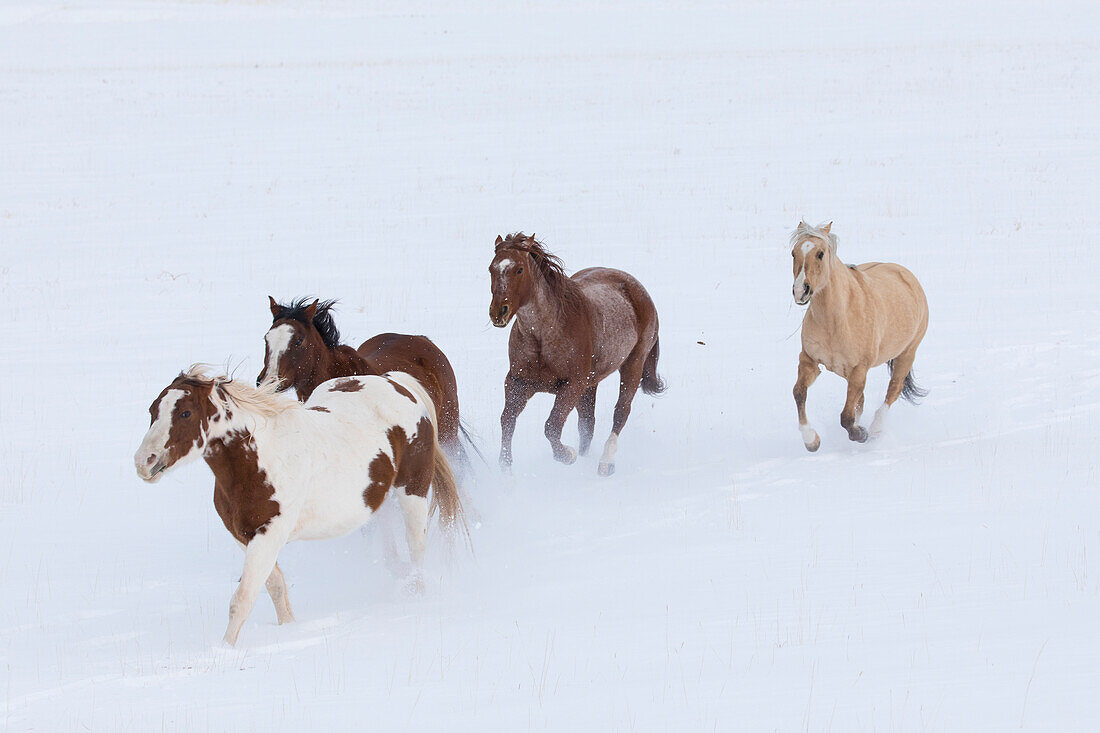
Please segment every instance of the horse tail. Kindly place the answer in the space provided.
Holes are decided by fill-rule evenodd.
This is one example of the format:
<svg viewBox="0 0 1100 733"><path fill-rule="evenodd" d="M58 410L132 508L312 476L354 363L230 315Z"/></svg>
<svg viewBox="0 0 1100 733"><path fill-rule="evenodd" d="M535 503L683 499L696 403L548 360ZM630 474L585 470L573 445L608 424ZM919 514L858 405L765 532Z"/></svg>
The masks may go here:
<svg viewBox="0 0 1100 733"><path fill-rule="evenodd" d="M465 424L460 421L459 425L459 429L461 436L482 462L487 466L489 465L484 455L477 444L472 437ZM466 464L472 468L470 459L464 448L460 442L459 446L463 453L462 458Z"/></svg>
<svg viewBox="0 0 1100 733"><path fill-rule="evenodd" d="M913 405L919 405L921 401L928 395L929 391L919 386L915 381L914 372L911 370L905 377L901 393L901 397ZM887 362L891 376L893 375L894 369L893 359Z"/></svg>
<svg viewBox="0 0 1100 733"><path fill-rule="evenodd" d="M436 439L434 447L434 467L432 481L432 493L429 509L429 518L439 511L439 525L446 531L451 532L460 525L466 537L468 543L472 543L455 475L446 455Z"/></svg>
<svg viewBox="0 0 1100 733"><path fill-rule="evenodd" d="M666 384L657 373L657 367L659 356L659 337L655 339L654 344L647 357L643 367L643 373L641 383L641 387L644 393L650 395L659 395L665 392L667 388Z"/></svg>

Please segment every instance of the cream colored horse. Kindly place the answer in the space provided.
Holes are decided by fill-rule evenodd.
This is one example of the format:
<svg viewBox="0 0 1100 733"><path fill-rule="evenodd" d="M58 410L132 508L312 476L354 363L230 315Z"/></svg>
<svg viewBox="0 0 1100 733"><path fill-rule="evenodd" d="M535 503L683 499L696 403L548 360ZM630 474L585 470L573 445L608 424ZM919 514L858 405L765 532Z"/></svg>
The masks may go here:
<svg viewBox="0 0 1100 733"><path fill-rule="evenodd" d="M862 442L881 433L888 410L900 395L914 404L927 393L916 385L911 370L917 349L927 330L929 314L925 294L913 273L898 264L873 262L855 266L845 265L836 255L837 239L831 232L832 223L815 228L802 221L791 236L794 282L792 293L797 305L808 305L801 329L802 351L799 358L798 377L793 392L797 407L800 430L806 447L811 453L820 447L820 437L807 421L805 407L807 392L820 373L820 365L848 380L847 401L841 415L841 423L853 441ZM877 410L869 432L859 424L864 404L864 389L868 370L884 363L889 365L891 376L884 404Z"/></svg>

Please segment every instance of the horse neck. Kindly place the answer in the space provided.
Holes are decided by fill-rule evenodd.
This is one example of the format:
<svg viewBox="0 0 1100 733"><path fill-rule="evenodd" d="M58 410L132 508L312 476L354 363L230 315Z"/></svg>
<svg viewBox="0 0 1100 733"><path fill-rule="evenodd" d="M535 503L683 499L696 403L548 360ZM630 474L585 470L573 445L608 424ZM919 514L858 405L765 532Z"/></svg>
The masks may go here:
<svg viewBox="0 0 1100 733"><path fill-rule="evenodd" d="M525 332L534 333L540 333L555 328L566 326L568 320L565 315L560 295L556 294L544 277L540 277L535 280L532 295L527 303L517 311L517 320Z"/></svg>
<svg viewBox="0 0 1100 733"><path fill-rule="evenodd" d="M830 276L827 287L818 291L812 297L809 309L816 320L826 324L835 324L847 320L850 315L850 304L855 283L852 272L835 254L831 254L830 271Z"/></svg>
<svg viewBox="0 0 1100 733"><path fill-rule="evenodd" d="M255 462L261 446L270 445L282 435L295 432L294 427L287 425L286 421L294 409L301 410L305 409L300 406L270 417L258 416L236 408L224 431L208 440L203 456L216 478L224 480L224 486L231 487L235 485L242 465L249 461ZM294 461L294 455L287 453L287 460Z"/></svg>
<svg viewBox="0 0 1100 733"><path fill-rule="evenodd" d="M352 348L345 345L339 345L334 348L324 348L309 374L299 379L294 386L301 400L305 401L320 384L331 379L374 372L370 371L371 365Z"/></svg>

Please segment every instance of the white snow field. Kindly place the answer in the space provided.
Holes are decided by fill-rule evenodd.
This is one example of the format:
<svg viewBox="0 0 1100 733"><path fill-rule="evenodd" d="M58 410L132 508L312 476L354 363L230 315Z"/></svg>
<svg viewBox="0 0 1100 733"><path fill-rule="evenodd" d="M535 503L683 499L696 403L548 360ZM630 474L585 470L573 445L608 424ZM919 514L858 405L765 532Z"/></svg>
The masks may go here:
<svg viewBox="0 0 1100 733"><path fill-rule="evenodd" d="M1086 731L1100 729L1100 240L1100 47L1097 3L951 2L538 3L98 2L74 0L0 7L0 724L14 731L204 730L555 731ZM197 361L228 365L249 380L261 369L270 295L339 297L338 325L352 345L386 329L432 336L458 373L463 412L488 460L471 490L482 518L471 553L430 536L426 594L410 598L383 561L380 525L335 541L290 544L280 556L298 621L282 627L262 595L233 650L220 645L243 556L214 513L210 469L194 462L151 487L136 479L131 456L148 426L147 405L180 370ZM537 397L518 421L515 476L505 481L496 466L508 336L488 324L489 263L496 234L533 230L574 270L597 264L627 269L647 286L659 308L665 397L637 397L610 480L596 477L598 451L569 468L553 462L541 429L551 398ZM845 262L900 261L922 279L933 315L915 370L930 395L919 408L899 403L880 441L853 445L839 425L845 383L825 374L810 391L808 412L823 441L816 455L803 450L791 395L799 346L787 236L800 219L833 222ZM606 382L600 393L596 446L606 437L617 385ZM886 389L883 367L868 382L866 422Z"/></svg>

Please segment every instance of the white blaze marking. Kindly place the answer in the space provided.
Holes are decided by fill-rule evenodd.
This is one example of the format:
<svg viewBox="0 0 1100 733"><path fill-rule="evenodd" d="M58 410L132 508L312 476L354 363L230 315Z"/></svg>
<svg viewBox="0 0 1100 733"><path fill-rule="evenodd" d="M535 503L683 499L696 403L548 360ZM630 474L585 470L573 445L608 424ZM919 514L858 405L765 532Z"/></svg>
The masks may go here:
<svg viewBox="0 0 1100 733"><path fill-rule="evenodd" d="M811 239L808 239L802 242L801 249L804 256L809 254L811 250L815 247L816 243Z"/></svg>
<svg viewBox="0 0 1100 733"><path fill-rule="evenodd" d="M495 266L499 274L503 274L506 269L514 264L511 259L505 258L497 263Z"/></svg>
<svg viewBox="0 0 1100 733"><path fill-rule="evenodd" d="M279 361L287 349L295 330L288 324L283 324L268 331L265 337L268 349L267 375L269 379L277 378L279 374L278 369Z"/></svg>
<svg viewBox="0 0 1100 733"><path fill-rule="evenodd" d="M806 281L805 272L805 268L803 267L796 278L794 284L794 289L796 297L801 298Z"/></svg>
<svg viewBox="0 0 1100 733"><path fill-rule="evenodd" d="M173 389L166 392L159 404L157 417L151 426L135 454L135 465L140 475L147 476L148 467L147 460L150 455L154 455L160 458L167 448L172 418L176 404L185 394L184 390Z"/></svg>

